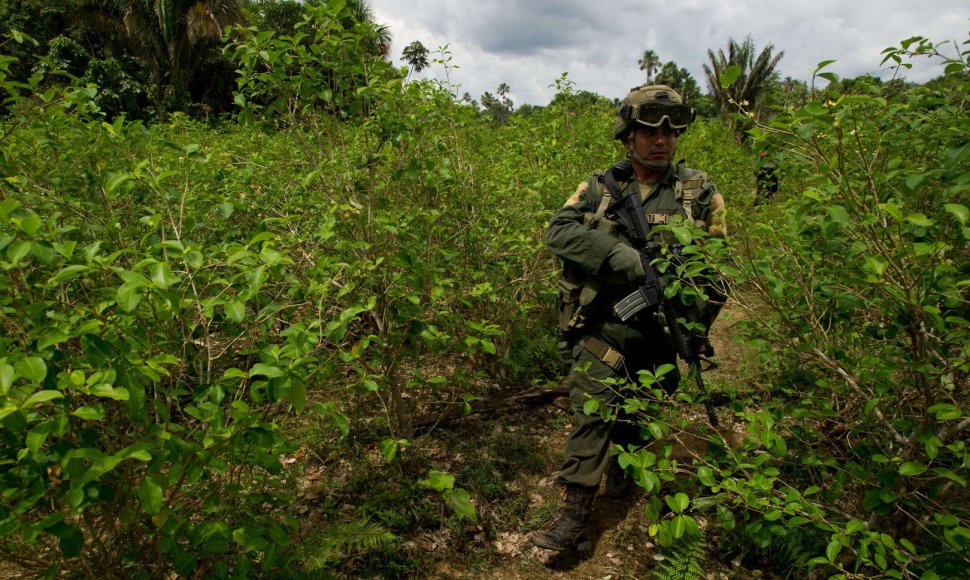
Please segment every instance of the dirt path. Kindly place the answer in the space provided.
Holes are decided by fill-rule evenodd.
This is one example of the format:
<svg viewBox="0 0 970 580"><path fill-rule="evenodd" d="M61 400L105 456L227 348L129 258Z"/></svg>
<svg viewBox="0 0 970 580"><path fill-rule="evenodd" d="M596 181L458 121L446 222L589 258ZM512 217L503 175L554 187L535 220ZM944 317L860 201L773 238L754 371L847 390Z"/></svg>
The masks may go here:
<svg viewBox="0 0 970 580"><path fill-rule="evenodd" d="M466 562L448 560L441 562L436 570L428 572L432 578L485 578L503 580L554 579L592 579L651 578L665 551L648 534L649 521L644 514L645 503L648 499L642 492L622 501L610 499L600 492L593 507L592 528L594 547L593 556L581 562L574 553L556 553L532 547L527 541L535 529L541 529L553 516L559 505L561 492L553 481L571 425L568 399L562 398L546 409L519 415L520 428L527 431L538 452L550 458L548 474L531 476L521 475L508 485L513 491L529 496L529 513L535 516L526 522L507 522L495 522L488 561L477 570L470 569ZM742 376L746 353L732 336L736 324L743 316L739 308L730 306L724 311L712 336L720 367L709 376L713 385L729 383ZM682 462L689 463L693 454L701 454L707 445L704 441L685 432L678 435L673 454ZM713 559L703 565L707 579L745 578L754 576ZM722 425L719 431L728 441L740 437L742 428L723 407L718 414ZM706 419L701 405L683 409L693 424L706 424Z"/></svg>

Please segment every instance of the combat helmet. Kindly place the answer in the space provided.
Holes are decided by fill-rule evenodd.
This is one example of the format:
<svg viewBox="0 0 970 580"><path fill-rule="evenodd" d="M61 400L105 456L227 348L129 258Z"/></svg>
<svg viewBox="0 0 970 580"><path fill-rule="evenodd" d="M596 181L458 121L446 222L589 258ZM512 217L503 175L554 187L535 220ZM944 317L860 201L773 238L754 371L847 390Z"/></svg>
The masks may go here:
<svg viewBox="0 0 970 580"><path fill-rule="evenodd" d="M673 89L666 85L644 85L633 89L621 102L614 129L614 135L615 139L621 139L633 128L630 124L638 124L650 127L657 127L665 122L678 133L683 133L695 117L695 110L683 103L681 96Z"/></svg>

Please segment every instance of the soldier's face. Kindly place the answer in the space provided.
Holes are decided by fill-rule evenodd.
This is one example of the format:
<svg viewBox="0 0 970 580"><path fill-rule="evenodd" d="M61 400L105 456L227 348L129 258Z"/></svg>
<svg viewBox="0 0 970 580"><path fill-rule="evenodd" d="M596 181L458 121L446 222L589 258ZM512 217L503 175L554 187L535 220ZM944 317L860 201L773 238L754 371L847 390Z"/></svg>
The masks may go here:
<svg viewBox="0 0 970 580"><path fill-rule="evenodd" d="M635 129L632 138L632 145L637 155L649 167L665 167L673 159L677 145L677 132L670 128L666 123L658 127L650 127L642 126Z"/></svg>

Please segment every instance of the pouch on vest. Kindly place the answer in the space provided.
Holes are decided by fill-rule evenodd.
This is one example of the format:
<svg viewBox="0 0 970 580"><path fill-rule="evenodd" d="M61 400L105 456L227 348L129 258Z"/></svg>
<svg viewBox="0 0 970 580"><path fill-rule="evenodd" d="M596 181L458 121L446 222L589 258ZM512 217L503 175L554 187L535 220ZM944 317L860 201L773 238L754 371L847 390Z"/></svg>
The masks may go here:
<svg viewBox="0 0 970 580"><path fill-rule="evenodd" d="M564 276L558 280L558 293L557 298L559 310L559 318L556 335L557 339L557 348L563 360L567 361L571 360L572 340L573 331L579 322L579 299L583 287L582 283L568 280Z"/></svg>

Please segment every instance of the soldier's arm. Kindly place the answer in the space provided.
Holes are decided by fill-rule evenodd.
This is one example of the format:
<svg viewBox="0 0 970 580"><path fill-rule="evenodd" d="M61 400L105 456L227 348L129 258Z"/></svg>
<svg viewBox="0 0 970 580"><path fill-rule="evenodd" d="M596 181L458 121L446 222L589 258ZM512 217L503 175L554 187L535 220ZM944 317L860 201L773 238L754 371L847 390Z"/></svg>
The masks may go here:
<svg viewBox="0 0 970 580"><path fill-rule="evenodd" d="M548 247L557 256L580 266L590 274L596 274L603 265L610 251L620 240L602 231L588 228L584 223L584 216L597 210L601 197L596 187L590 187L589 180L579 185L576 191L556 213L547 228L545 240Z"/></svg>
<svg viewBox="0 0 970 580"><path fill-rule="evenodd" d="M707 233L713 237L726 237L727 233L726 212L725 203L723 197L711 181L705 174L701 199L710 199L709 210L706 217L706 224Z"/></svg>
<svg viewBox="0 0 970 580"><path fill-rule="evenodd" d="M727 233L726 212L725 203L722 195L715 190L712 196L711 201L710 215L707 221L707 229L710 236L717 237L726 237Z"/></svg>

